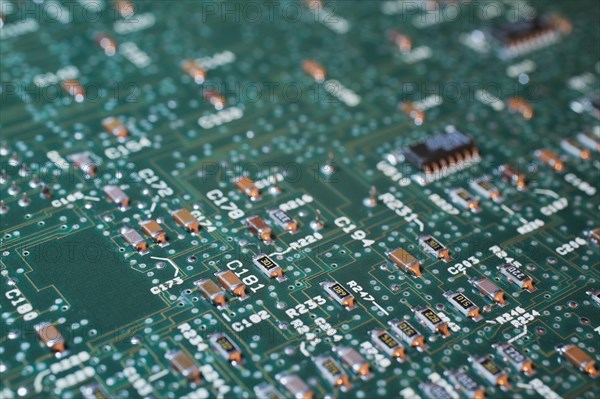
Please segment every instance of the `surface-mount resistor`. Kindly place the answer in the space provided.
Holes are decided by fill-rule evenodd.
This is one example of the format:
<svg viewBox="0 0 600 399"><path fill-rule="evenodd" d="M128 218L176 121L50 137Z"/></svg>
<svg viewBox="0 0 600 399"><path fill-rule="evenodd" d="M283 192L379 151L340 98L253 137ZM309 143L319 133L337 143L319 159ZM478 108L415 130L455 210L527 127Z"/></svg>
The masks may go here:
<svg viewBox="0 0 600 399"><path fill-rule="evenodd" d="M443 295L455 308L465 316L470 318L476 321L482 320L482 318L479 307L477 306L469 299L462 293L455 293L451 291L446 291Z"/></svg>
<svg viewBox="0 0 600 399"><path fill-rule="evenodd" d="M283 270L275 261L265 254L256 254L252 259L253 262L264 274L270 278L274 278L281 282L286 280Z"/></svg>
<svg viewBox="0 0 600 399"><path fill-rule="evenodd" d="M528 275L515 266L510 264L505 264L498 267L502 275L510 282L516 285L522 289L532 292L537 291L533 283L533 279Z"/></svg>
<svg viewBox="0 0 600 399"><path fill-rule="evenodd" d="M463 368L455 370L446 370L444 373L448 378L450 382L455 388L463 393L467 398L472 399L485 399L485 389L470 376Z"/></svg>
<svg viewBox="0 0 600 399"><path fill-rule="evenodd" d="M424 336L414 327L406 320L393 319L388 322L393 332L411 347L415 347L419 351L424 351L426 347Z"/></svg>
<svg viewBox="0 0 600 399"><path fill-rule="evenodd" d="M215 350L225 359L231 363L236 366L241 364L243 360L243 355L242 351L236 343L230 339L228 335L224 333L218 333L210 335L209 339Z"/></svg>
<svg viewBox="0 0 600 399"><path fill-rule="evenodd" d="M281 228L288 232L293 234L298 231L298 222L281 209L277 208L270 210L267 212L269 216L274 223Z"/></svg>
<svg viewBox="0 0 600 399"><path fill-rule="evenodd" d="M516 369L524 374L529 377L534 375L535 371L533 366L533 362L516 349L513 345L506 343L499 343L492 345L498 352L503 359L505 361L509 363Z"/></svg>
<svg viewBox="0 0 600 399"><path fill-rule="evenodd" d="M395 338L388 332L382 329L375 329L370 332L371 338L376 347L383 351L387 355L401 362L406 361L406 352L404 346Z"/></svg>
<svg viewBox="0 0 600 399"><path fill-rule="evenodd" d="M480 178L470 182L470 187L479 195L485 198L493 201L497 203L500 203L504 200L498 188L491 184L489 180L485 178Z"/></svg>
<svg viewBox="0 0 600 399"><path fill-rule="evenodd" d="M589 160L591 156L590 150L582 147L582 145L572 138L566 138L561 140L560 144L563 149L568 153L575 157L585 160Z"/></svg>
<svg viewBox="0 0 600 399"><path fill-rule="evenodd" d="M511 386L507 372L502 369L488 356L472 356L468 358L477 373L491 385L498 386L504 391L508 391L511 387Z"/></svg>
<svg viewBox="0 0 600 399"><path fill-rule="evenodd" d="M445 338L449 337L451 335L448 326L447 322L443 321L437 313L428 307L414 307L413 311L417 320L431 331L435 333L439 333L441 335Z"/></svg>
<svg viewBox="0 0 600 399"><path fill-rule="evenodd" d="M339 357L354 373L358 375L364 380L368 380L372 376L369 363L365 359L359 352L354 349L350 347L343 346L336 348L336 352Z"/></svg>
<svg viewBox="0 0 600 399"><path fill-rule="evenodd" d="M449 249L442 244L436 239L433 236L428 235L419 237L419 242L422 249L425 252L436 257L438 259L448 262L452 260L452 257L450 256Z"/></svg>
<svg viewBox="0 0 600 399"><path fill-rule="evenodd" d="M343 306L348 310L353 310L356 306L355 300L354 296L339 283L334 281L326 281L321 283L321 285L331 298Z"/></svg>
<svg viewBox="0 0 600 399"><path fill-rule="evenodd" d="M330 382L333 386L337 388L341 388L343 391L347 391L351 386L350 379L348 375L335 360L333 357L325 355L320 355L315 358L315 362L317 367L325 379Z"/></svg>

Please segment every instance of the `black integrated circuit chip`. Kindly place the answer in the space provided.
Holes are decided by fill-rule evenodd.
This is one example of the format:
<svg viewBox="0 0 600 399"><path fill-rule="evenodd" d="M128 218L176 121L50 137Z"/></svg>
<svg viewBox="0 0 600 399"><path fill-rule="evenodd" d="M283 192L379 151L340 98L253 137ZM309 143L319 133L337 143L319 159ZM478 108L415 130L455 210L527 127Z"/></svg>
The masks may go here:
<svg viewBox="0 0 600 399"><path fill-rule="evenodd" d="M521 20L500 25L491 30L491 35L503 45L508 46L512 45L520 41L526 40L536 35L540 35L553 30L554 26L550 18L543 16L538 16L527 20Z"/></svg>
<svg viewBox="0 0 600 399"><path fill-rule="evenodd" d="M472 139L465 134L457 130L452 130L446 133L436 135L429 138L424 141L408 147L403 150L403 154L406 160L417 168L426 172L439 169L444 166L471 159L477 154L477 149Z"/></svg>

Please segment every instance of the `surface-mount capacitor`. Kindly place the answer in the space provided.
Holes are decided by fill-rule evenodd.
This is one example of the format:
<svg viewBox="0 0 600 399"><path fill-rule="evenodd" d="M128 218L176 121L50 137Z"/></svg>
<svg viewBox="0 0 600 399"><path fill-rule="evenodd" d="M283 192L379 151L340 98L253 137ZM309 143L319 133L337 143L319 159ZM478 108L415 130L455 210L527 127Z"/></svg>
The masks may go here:
<svg viewBox="0 0 600 399"><path fill-rule="evenodd" d="M183 71L193 79L196 84L201 84L205 81L206 77L206 71L197 61L193 60L184 60L181 65Z"/></svg>
<svg viewBox="0 0 600 399"><path fill-rule="evenodd" d="M600 377L600 373L596 365L596 361L585 352L585 351L573 344L565 344L557 346L556 350L577 369L582 372L594 378Z"/></svg>
<svg viewBox="0 0 600 399"><path fill-rule="evenodd" d="M539 149L534 152L534 155L543 163L551 167L557 172L561 172L564 170L565 166L563 162L560 158L558 154L548 149Z"/></svg>
<svg viewBox="0 0 600 399"><path fill-rule="evenodd" d="M226 306L227 300L225 294L221 288L213 281L207 278L206 278L195 281L194 284L198 290L204 298L208 300L216 306L221 307Z"/></svg>
<svg viewBox="0 0 600 399"><path fill-rule="evenodd" d="M199 233L200 228L200 224L198 220L193 216L191 212L184 208L182 208L177 210L172 213L172 217L176 223L184 228L189 232L194 233L194 234Z"/></svg>
<svg viewBox="0 0 600 399"><path fill-rule="evenodd" d="M34 328L41 342L53 352L61 353L66 351L66 346L64 338L60 332L54 324L47 322L42 322L35 325Z"/></svg>
<svg viewBox="0 0 600 399"><path fill-rule="evenodd" d="M394 265L402 270L411 274L417 277L421 277L422 274L419 261L413 256L402 248L397 248L386 252L387 257Z"/></svg>
<svg viewBox="0 0 600 399"><path fill-rule="evenodd" d="M326 71L324 67L315 60L305 60L302 64L302 68L306 74L312 77L316 82L321 83L325 80L326 75Z"/></svg>
<svg viewBox="0 0 600 399"><path fill-rule="evenodd" d="M510 165L506 164L501 166L500 166L499 170L504 181L508 182L516 186L520 190L525 190L528 184L527 182L526 175Z"/></svg>
<svg viewBox="0 0 600 399"><path fill-rule="evenodd" d="M168 245L168 242L166 233L160 225L155 221L151 219L140 222L140 226L143 232L153 240L153 241L161 246L165 246Z"/></svg>
<svg viewBox="0 0 600 399"><path fill-rule="evenodd" d="M500 306L504 306L508 303L505 298L504 293L498 286L488 279L484 277L476 277L469 279L469 282L482 294L490 299L496 303Z"/></svg>
<svg viewBox="0 0 600 399"><path fill-rule="evenodd" d="M127 137L129 133L127 128L120 119L113 117L107 117L102 120L102 124L105 130L110 134L114 136L122 139Z"/></svg>
<svg viewBox="0 0 600 399"><path fill-rule="evenodd" d="M146 254L148 249L147 244L144 238L134 229L128 226L120 228L120 232L122 236L127 242L130 245L137 251L142 254Z"/></svg>
<svg viewBox="0 0 600 399"><path fill-rule="evenodd" d="M109 201L115 203L121 210L125 210L129 209L130 200L126 193L117 186L113 185L105 185L103 189Z"/></svg>
<svg viewBox="0 0 600 399"><path fill-rule="evenodd" d="M244 221L250 232L261 240L265 243L270 243L273 241L272 234L272 230L260 216L251 216Z"/></svg>
<svg viewBox="0 0 600 399"><path fill-rule="evenodd" d="M253 180L245 176L240 176L242 177L237 178L234 182L237 188L249 197L253 201L257 201L260 197L260 191L256 186Z"/></svg>
<svg viewBox="0 0 600 399"><path fill-rule="evenodd" d="M187 352L180 350L173 350L166 353L166 358L170 361L172 368L188 380L188 381L198 383L201 381L201 373L199 368L195 361Z"/></svg>
<svg viewBox="0 0 600 399"><path fill-rule="evenodd" d="M242 300L247 298L246 290L246 286L242 281L233 271L229 270L215 272L215 275L222 286L228 291Z"/></svg>
<svg viewBox="0 0 600 399"><path fill-rule="evenodd" d="M344 364L348 366L355 374L359 375L362 379L367 380L372 376L369 363L366 360L359 352L352 348L345 346L335 348L337 354Z"/></svg>

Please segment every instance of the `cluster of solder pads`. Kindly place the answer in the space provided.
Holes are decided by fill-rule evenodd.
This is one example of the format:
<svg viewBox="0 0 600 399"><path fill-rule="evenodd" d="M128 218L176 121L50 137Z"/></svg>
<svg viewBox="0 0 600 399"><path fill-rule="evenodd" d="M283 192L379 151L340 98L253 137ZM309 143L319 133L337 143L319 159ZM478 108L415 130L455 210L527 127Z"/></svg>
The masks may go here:
<svg viewBox="0 0 600 399"><path fill-rule="evenodd" d="M228 301L226 291L239 300L247 299L246 284L231 270L217 271L214 275L219 284L215 283L211 278L204 278L193 282L200 294L211 303L220 308L227 306ZM281 282L286 280L283 269L276 261L266 254L261 253L253 256L252 261L263 274L270 278ZM256 215L245 218L244 223L250 233L266 244L273 243L273 234L272 229L261 216ZM169 245L169 239L165 231L157 221L152 219L139 221L139 229L157 245L163 247ZM173 220L191 234L200 234L202 226L195 216L187 209L182 208L171 212ZM143 256L150 250L147 241L134 227L125 226L120 229L121 235L127 243ZM286 232L293 234L298 231L298 222L280 208L275 208L267 211L272 222ZM130 208L130 200L127 194L119 187L115 185L107 185L103 189L109 201L116 204L120 210L126 210ZM245 176L233 180L236 187L253 201L260 199L261 193L252 180Z"/></svg>
<svg viewBox="0 0 600 399"><path fill-rule="evenodd" d="M401 361L406 360L407 354L402 343L421 352L426 349L426 340L422 333L407 320L393 319L388 322L391 332L381 329L371 331L371 337L377 347L390 356ZM490 384L499 386L504 390L510 390L509 374L496 364L491 356L471 356L469 360L474 370ZM417 306L412 309L417 322L431 332L446 338L452 336L447 321L428 306ZM457 312L476 322L483 320L481 309L462 292L445 291L443 295ZM470 397L483 399L485 391L468 373L464 368L446 370L446 374L453 384ZM391 265L417 278L422 277L420 262L403 248L397 248L386 252ZM506 343L499 343L492 345L504 360L525 374L530 376L534 372L532 362L517 350L513 345ZM483 295L499 306L507 305L504 292L492 281L484 277L471 278L469 282ZM513 265L505 264L498 268L509 282L530 292L535 290L532 278ZM448 249L432 236L424 236L419 238L420 245L423 250L446 262L452 259ZM421 387L424 393L431 397L449 397L440 394L443 388L432 383L424 383Z"/></svg>
<svg viewBox="0 0 600 399"><path fill-rule="evenodd" d="M419 327L446 338L452 335L447 319L428 306L417 306L412 309L417 325L410 324L409 318L388 320L389 330L379 328L369 331L369 337L373 344L389 357L400 362L407 361L410 348L420 352L427 350L426 338ZM361 379L369 379L372 374L369 362L352 347L335 347L333 351L342 362L332 355L320 355L313 359L321 374L335 387L345 391L351 388L351 375L344 366ZM461 290L443 292L444 296L456 311L474 322L483 321L483 313L491 311L493 304L502 307L508 304L504 290L487 277L474 277L468 281L479 293L490 301L482 310ZM448 159L450 164L477 152L473 141L461 132L452 129L441 135L405 150L407 156L410 150L422 158L428 158L422 165L432 162L433 158ZM242 301L248 297L247 286L232 270L220 270L214 273L214 278L206 277L195 281L194 285L205 300L218 308L226 307L229 301L228 294ZM511 389L509 372L498 365L491 355L475 355L468 358L476 373L489 383L507 391ZM536 372L532 361L510 343L494 343L493 347L504 361L528 377ZM402 247L385 252L391 268L396 268L416 278L422 278L421 262ZM446 370L447 377L457 388L474 398L484 398L485 390L469 373L467 367ZM598 374L594 360L584 351L575 345L563 345L555 348L562 356L583 372L595 378ZM210 335L210 341L217 352L234 365L243 363L243 354L238 345L225 333ZM176 370L191 381L201 381L200 369L185 351L170 351L167 356ZM337 281L326 280L319 283L326 294L341 306L351 311L358 306L353 294ZM500 274L511 284L522 290L532 292L536 290L533 279L518 267L511 264L503 264L498 267ZM308 398L314 396L311 388L298 374L282 373L277 375L278 382L293 396ZM286 280L283 268L269 255L260 252L252 257L252 262L267 278L282 282ZM418 237L420 248L426 253L446 263L452 260L450 250L431 234ZM245 218L244 223L251 234L267 245L273 241L273 230L260 215ZM277 208L266 211L272 222L286 232L293 233L298 231L299 223L284 211ZM470 182L475 191L496 202L504 201L500 191L486 177ZM172 213L174 220L188 231L197 234L202 227L189 211L181 209ZM250 178L243 176L233 180L234 185L252 201L261 199L261 192ZM478 202L465 189L454 189L450 193L455 202L474 212L479 211ZM527 183L524 175L508 165L503 165L500 170L505 181L512 183L520 190L526 189ZM151 220L140 222L141 229L159 245L163 245L168 241L157 223ZM106 186L105 191L109 199L123 209L129 208L129 199L117 186ZM146 248L140 235L127 226L122 232L126 240L140 252L144 252ZM421 383L421 390L430 397L444 397L445 389L434 383ZM254 387L258 397L279 396L276 387L266 383ZM535 153L538 158L558 171L563 168L549 161L554 158L551 150L541 150ZM594 230L590 234L590 241L600 243L600 231ZM599 292L589 292L595 303L600 303ZM593 139L595 135L585 134L586 138ZM464 157L449 155L459 153Z"/></svg>
<svg viewBox="0 0 600 399"><path fill-rule="evenodd" d="M381 328L370 330L369 336L374 345L389 357L400 362L406 361L408 356L407 348L422 352L427 349L426 338L419 326L426 328L429 332L446 338L451 336L448 321L429 306L417 306L412 309L417 325L413 325L408 319L395 318L388 321L389 331ZM343 346L332 349L342 361L342 365L331 355L319 355L313 359L321 375L336 388L346 391L351 388L351 375L343 366L347 366L356 377L366 380L371 378L372 372L368 361L353 348ZM488 383L507 391L512 389L508 371L497 364L491 355L475 355L468 358L475 372ZM532 376L535 372L534 364L511 343L496 343L492 346L504 361L526 376ZM446 376L458 388L471 398L485 398L485 390L469 373L467 368L463 367L445 371ZM593 377L599 376L595 362L585 351L574 345L562 345L556 348L559 353L581 371ZM444 296L457 312L476 322L483 320L481 309L462 292L445 291ZM423 276L419 261L401 247L387 252L390 266L400 269L416 278ZM326 280L319 283L326 294L342 307L350 311L356 309L358 303L352 293L337 281ZM476 289L493 303L502 307L507 304L504 291L486 277L480 277L468 280ZM298 374L283 373L276 376L280 383L294 397L311 398L313 393L309 386ZM498 268L507 281L528 292L535 291L533 279L515 266L506 263ZM204 297L218 307L226 306L226 295L217 284L206 278L195 283ZM265 253L253 256L253 262L268 278L284 281L285 277L279 264ZM219 271L214 274L223 287L232 294L243 300L246 296L245 287L236 275L229 271ZM449 250L432 236L419 237L420 244L424 251L444 261L451 260ZM449 397L444 388L434 383L421 383L422 391L430 397ZM254 388L258 397L281 397L276 388L266 382ZM600 291L589 291L596 304L600 304ZM188 370L181 373L188 376Z"/></svg>
<svg viewBox="0 0 600 399"><path fill-rule="evenodd" d="M447 319L428 306L418 306L411 309L418 324L412 325L408 318L388 320L389 330L379 328L369 331L369 338L374 345L391 358L402 362L406 361L412 349L421 352L427 349L426 338L419 327L446 338L452 335ZM480 158L472 138L453 128L449 128L446 132L403 150L403 159L430 173L458 163ZM371 378L372 374L369 362L352 347L340 346L333 349L334 354L320 355L313 359L321 375L335 387L345 391L351 389L352 374L364 380ZM479 322L493 304L503 307L507 304L504 290L486 277L469 278L469 283L492 303L484 305L483 311L461 290L443 292L444 296L456 311L472 321ZM231 296L244 301L248 296L246 284L231 270L219 270L211 277L206 277L193 282L198 291L206 301L220 309L227 306ZM511 383L508 372L497 364L491 355L469 356L473 369L487 382L509 391ZM600 150L600 136L597 130L561 141L561 147L567 152L583 160L589 159L591 151ZM167 357L175 370L191 382L198 383L202 380L200 368L194 359L185 351L175 350L167 352ZM239 345L225 333L211 334L209 340L215 352L234 365L242 364L244 357ZM416 278L422 278L421 262L403 248L396 248L386 252L390 268L396 268ZM508 343L495 343L493 347L504 361L528 376L536 372L532 362L513 345ZM578 346L563 345L556 348L557 352L583 372L594 377L599 376L594 360ZM485 391L469 373L467 367L446 370L447 378L459 389L471 397L483 398ZM357 302L351 292L337 281L326 280L319 283L326 294L341 306L349 310L357 308ZM296 373L282 373L277 375L277 380L292 396L309 398L313 396L312 388ZM281 282L286 280L284 269L270 255L259 253L252 257L252 262L267 278ZM54 352L65 353L67 346L64 339L54 324L40 323L35 327L41 340ZM512 264L502 264L498 269L507 282L529 292L535 291L533 278ZM273 228L258 214L243 219L248 232L266 245L274 241ZM418 237L419 247L426 253L445 262L453 260L450 250L431 234ZM273 225L288 233L295 234L299 229L299 223L279 207L265 211ZM139 229L158 246L168 246L169 238L157 220L148 219L139 222ZM487 176L470 182L471 189L490 201L501 202L505 199ZM200 234L202 226L189 210L182 208L171 212L172 218L177 225L192 234ZM151 250L146 240L134 226L124 226L120 232L125 241L142 255ZM451 200L465 209L475 212L480 211L478 199L463 188L449 189ZM521 190L527 190L527 181L524 174L507 164L498 169L503 180ZM103 189L109 201L126 211L132 205L129 196L117 185L106 185ZM259 201L262 193L249 177L243 176L233 180L233 184L252 201ZM542 149L535 152L537 158L557 172L565 170L565 161L550 149ZM87 175L94 176L96 168L86 152L68 157ZM419 386L428 397L444 397L447 393L443 387L430 381ZM255 394L260 397L280 396L276 387L266 383L255 386ZM589 232L590 241L600 244L600 228ZM311 223L311 229L317 230L323 227L323 222L317 219ZM600 304L600 291L589 291L596 304ZM123 125L111 120L105 123L118 131ZM275 191L279 188L274 185L269 189Z"/></svg>
<svg viewBox="0 0 600 399"><path fill-rule="evenodd" d="M166 233L159 223L151 218L140 222L139 225L142 231L155 243L162 247L168 246L168 238ZM200 223L187 209L182 208L172 212L172 217L175 222L189 232L193 234L198 234L200 230ZM126 226L121 228L120 232L125 241L141 254L148 253L148 246L147 242L137 230L130 226ZM103 189L107 196L108 200L118 205L120 209L125 210L129 208L130 204L130 200L126 193L120 188L114 185L106 185Z"/></svg>
<svg viewBox="0 0 600 399"><path fill-rule="evenodd" d="M318 355L313 359L316 366L323 376L334 386L348 392L352 385L350 376L345 370L345 366L363 380L369 380L373 376L369 364L359 352L349 346L338 346L333 349L333 354ZM166 356L175 370L191 382L200 383L202 379L201 371L197 363L187 352L181 350L169 351ZM239 346L223 333L217 333L209 335L209 341L216 352L235 366L242 364L244 360ZM283 372L275 375L276 379L287 392L294 398L312 399L314 394L309 385L297 374L289 372ZM277 388L266 382L254 386L254 392L258 398L280 398L284 397Z"/></svg>
<svg viewBox="0 0 600 399"><path fill-rule="evenodd" d="M335 346L332 354L322 354L313 358L314 363L323 377L336 388L347 391L352 387L352 378L347 369L354 375L363 380L370 380L373 375L369 362L356 350L348 346ZM401 320L396 318L389 321L390 331L379 328L370 331L370 337L375 346L392 359L402 362L407 360L407 347L423 353L427 348L426 339L420 331L406 319ZM488 383L507 391L511 389L509 373L495 362L491 355L472 355L468 359L474 370ZM175 371L192 383L199 384L202 380L201 370L197 362L185 350L171 350L166 353L166 357ZM454 387L470 398L485 399L485 389L470 374L466 367L446 369L445 374ZM244 357L239 345L225 332L217 332L209 335L208 340L213 350L220 356L234 366L243 365ZM510 343L496 343L491 345L504 361L526 376L531 376L535 374L533 362ZM563 357L581 371L595 378L599 373L594 360L583 350L572 344L559 345L556 349ZM275 376L278 382L294 398L312 399L314 394L309 385L297 373L283 372ZM446 337L451 336L447 324L431 307L413 307L416 320L432 332ZM34 326L41 341L56 354L65 354L67 346L63 337L55 325L45 322ZM334 281L326 281L321 284L327 293L337 302L349 310L355 309L356 305L353 295L339 283ZM432 382L425 382L419 386L428 397L443 398L451 398L450 394L442 386ZM266 381L254 387L255 394L261 398L274 398L283 397L277 389ZM451 297L458 304L457 308L462 311L473 306L471 301L461 294ZM600 306L600 289L588 292L596 304ZM98 386L99 393L104 393L103 388Z"/></svg>
<svg viewBox="0 0 600 399"><path fill-rule="evenodd" d="M273 233L272 229L261 216L255 215L244 219L244 223L250 233L256 236L263 242L268 244L273 242ZM148 219L139 222L140 229L155 243L162 247L167 246L169 240L165 231L157 221L152 219ZM171 212L173 220L187 231L193 234L199 234L202 226L189 210L182 208ZM279 226L286 232L293 234L298 231L298 222L283 210L278 207L267 211L269 217L275 225ZM141 254L146 254L148 250L148 243L136 229L130 226L121 227L120 232L125 241ZM130 197L117 185L107 185L102 188L109 201L116 204L123 211L130 208ZM254 201L260 198L260 192L252 180L245 176L241 176L233 181L237 187Z"/></svg>
<svg viewBox="0 0 600 399"><path fill-rule="evenodd" d="M372 329L368 334L374 345L392 359L402 362L406 361L408 356L407 348L422 352L427 349L426 338L419 326L425 327L429 332L446 338L452 336L447 321L429 306L417 306L412 309L417 325L413 325L408 319L395 318L388 321L389 331L381 328ZM321 375L336 388L347 391L351 388L352 374L365 381L372 377L371 365L363 356L351 347L339 346L332 349L342 362L338 362L334 355L317 355L313 360ZM497 364L491 355L473 355L468 359L476 373L488 383L507 391L512 389L508 371ZM526 376L535 375L534 363L510 343L496 343L492 346L504 361ZM471 398L485 398L485 390L469 373L466 367L445 370L445 374L455 387ZM594 378L599 374L594 361L586 352L573 344L557 346L558 353L580 370ZM326 280L319 283L330 298L349 311L356 309L357 303L352 293L337 281ZM313 392L307 383L297 374L287 372L276 375L277 380L293 397L312 398ZM457 311L476 322L482 320L479 308L464 293L447 291L443 294ZM403 270L416 277L421 277L419 262L406 251L399 248L388 252L390 264ZM469 280L477 289L494 303L503 306L507 303L503 291L486 277ZM535 290L532 279L515 266L504 264L499 269L508 281L520 288L531 292ZM225 295L216 284L207 278L196 283L203 296L217 306L225 306ZM253 257L253 261L269 278L284 279L281 267L267 255L260 254ZM421 239L421 243L443 259L450 259L447 249L433 238L429 236ZM428 397L445 398L451 397L442 386L428 382L419 386ZM281 397L276 388L268 383L263 383L255 387L257 397ZM217 272L216 277L232 294L244 297L246 292L237 285L222 281L223 272ZM596 304L600 304L600 291L589 291ZM180 371L185 375L190 375L189 371Z"/></svg>
<svg viewBox="0 0 600 399"><path fill-rule="evenodd" d="M426 338L419 326L423 327L431 333L447 338L451 336L448 319L440 315L429 306L417 306L412 309L417 325L413 325L408 318L388 320L389 330L378 328L370 331L370 338L374 345L389 357L401 362L406 361L408 356L407 347L423 353L427 348ZM472 355L468 359L476 373L488 383L505 391L511 390L510 373L496 363L491 355ZM526 376L535 375L535 368L531 360L510 343L499 342L492 345L502 360ZM582 372L595 378L600 375L593 358L582 349L572 344L556 346L557 352ZM445 374L454 386L470 398L485 398L485 390L469 373L466 367L445 370ZM476 322L483 320L481 309L462 292L445 291L443 295L457 312ZM416 278L422 276L419 261L401 247L387 252L390 265L400 269ZM474 287L494 304L502 307L507 304L504 291L486 277L479 277L468 280ZM507 281L528 292L535 292L533 279L514 265L504 264L498 268ZM321 284L329 296L348 310L356 309L355 297L337 281L326 281ZM446 261L451 259L448 249L431 236L424 236L419 238L421 246L425 252L432 254L437 258ZM419 386L428 397L451 398L450 394L440 385L427 381ZM328 379L337 381L336 385L342 388L346 387L345 374L335 379L329 374ZM592 290L588 292L595 304L600 305L600 290ZM600 242L594 235L600 232L591 234L593 243ZM486 305L486 309L490 310L492 305Z"/></svg>

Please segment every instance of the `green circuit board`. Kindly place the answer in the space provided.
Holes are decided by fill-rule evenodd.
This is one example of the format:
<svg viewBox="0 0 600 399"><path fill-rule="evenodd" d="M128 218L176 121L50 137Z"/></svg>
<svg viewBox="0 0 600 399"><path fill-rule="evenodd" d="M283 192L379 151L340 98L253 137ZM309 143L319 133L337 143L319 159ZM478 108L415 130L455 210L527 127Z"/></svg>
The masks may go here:
<svg viewBox="0 0 600 399"><path fill-rule="evenodd" d="M0 397L129 398L506 398L594 398L599 393L600 329L600 93L600 3L593 1L299 1L295 0L255 1L0 0L1 147L0 206Z"/></svg>

